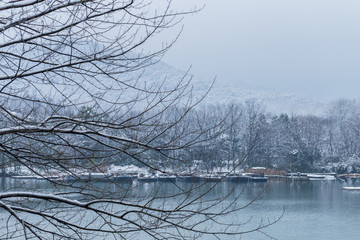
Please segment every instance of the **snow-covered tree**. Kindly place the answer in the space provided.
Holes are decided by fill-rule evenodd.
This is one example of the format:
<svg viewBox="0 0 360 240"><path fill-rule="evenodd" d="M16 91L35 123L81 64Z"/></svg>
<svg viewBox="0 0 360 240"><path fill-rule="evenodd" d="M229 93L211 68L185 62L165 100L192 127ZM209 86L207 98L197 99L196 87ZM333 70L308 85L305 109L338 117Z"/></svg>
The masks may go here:
<svg viewBox="0 0 360 240"><path fill-rule="evenodd" d="M7 212L10 220L0 222L5 231L1 231L0 239L72 239L103 238L126 239L139 232L148 238L164 239L191 238L200 235L211 235L219 237L224 234L239 235L242 222L223 222L220 217L237 210L237 205L220 197L203 203L201 199L209 191L201 191L201 186L195 189L173 188L177 191L158 198L152 197L135 201L129 190L119 186L115 188L100 188L94 183L82 181L81 174L99 172L111 180L104 167L113 164L131 163L158 170L158 162L154 162L154 157L163 162L182 162L178 154L193 146L197 146L215 135L212 129L222 123L208 124L204 127L198 115L192 123L189 116L199 100L191 97L190 77L186 74L176 82L166 82L166 76L158 76L149 83L143 80L148 67L154 66L173 43L159 44L159 33L177 24L186 12L174 12L170 1L161 2L126 0L66 0L10 0L0 2L0 164L10 164L20 166L52 183L59 188L59 192L23 191L7 191L0 193L0 208ZM69 177L75 181L59 182L53 180L54 174ZM181 200L175 205L167 205L165 200L173 197ZM220 208L212 208L218 204L222 204ZM215 224L217 228L207 228ZM261 224L256 230L265 226Z"/></svg>

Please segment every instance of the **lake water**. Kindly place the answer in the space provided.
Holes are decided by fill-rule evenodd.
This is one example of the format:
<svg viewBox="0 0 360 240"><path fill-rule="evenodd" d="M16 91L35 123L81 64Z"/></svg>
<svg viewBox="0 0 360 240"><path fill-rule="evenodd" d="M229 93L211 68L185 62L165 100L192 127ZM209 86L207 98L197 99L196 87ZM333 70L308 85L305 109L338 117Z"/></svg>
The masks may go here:
<svg viewBox="0 0 360 240"><path fill-rule="evenodd" d="M267 228L262 232L258 232L242 235L241 240L274 239L293 240L337 240L341 239L354 240L360 239L360 192L355 192L342 190L342 186L360 186L360 182L356 183L344 183L337 181L281 182L269 182L267 189L255 203L241 211L229 216L229 221L236 219L246 221L251 218L251 222L242 230L256 226L260 223L274 220L284 213L279 222ZM241 197L238 201L239 204L245 204L253 199L266 185L262 183L249 183L245 188ZM240 192L245 185L226 182L221 182L208 197L213 199L218 194L222 194L235 186L236 192ZM13 187L21 189L25 186L23 181L2 178L0 181L0 190L8 189ZM137 186L132 194L135 198L136 193L151 193L154 189L158 188L159 183L144 183ZM39 181L29 181L25 183L28 188L41 188L51 192L52 185ZM174 185L170 183L162 184L161 192L169 192L174 191ZM5 212L1 210L0 215L0 219L6 219ZM224 236L220 239L240 239L232 236ZM190 185L181 183L184 188ZM116 188L109 183L109 188ZM207 236L202 239L212 239ZM234 201L231 197L227 201ZM169 199L169 204L171 204L172 199Z"/></svg>
<svg viewBox="0 0 360 240"><path fill-rule="evenodd" d="M345 185L357 185L355 184L344 184L337 181L311 181L307 182L272 182L268 191L263 196L262 203L252 209L252 212L256 215L262 214L271 216L274 215L281 209L281 206L285 206L285 213L281 220L276 224L268 228L266 232L276 239L319 240L360 239L360 192L345 191L340 188ZM254 235L244 236L244 239L264 239L264 236L260 236Z"/></svg>

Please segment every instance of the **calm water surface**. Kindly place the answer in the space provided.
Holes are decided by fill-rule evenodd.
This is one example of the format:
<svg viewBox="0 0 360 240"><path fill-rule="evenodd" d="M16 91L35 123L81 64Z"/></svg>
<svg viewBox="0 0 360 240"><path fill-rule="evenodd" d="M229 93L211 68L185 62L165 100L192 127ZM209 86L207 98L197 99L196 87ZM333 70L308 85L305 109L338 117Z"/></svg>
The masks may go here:
<svg viewBox="0 0 360 240"><path fill-rule="evenodd" d="M256 216L262 214L270 216L275 215L281 206L285 206L285 213L280 222L267 229L266 232L276 239L298 239L307 240L324 239L328 240L349 239L355 240L360 238L360 192L343 191L341 188L346 185L353 186L360 185L360 183L348 184L341 183L337 181L310 181L308 182L271 182L269 191L264 194L261 203L253 208L252 211ZM260 237L258 233L253 235L246 236L242 239L264 239L264 235Z"/></svg>
<svg viewBox="0 0 360 240"><path fill-rule="evenodd" d="M252 221L243 230L256 226L262 221L270 221L282 215L285 206L284 215L279 222L266 229L263 233L258 232L244 235L240 238L243 240L272 239L295 240L337 240L341 239L356 240L360 239L360 192L345 191L341 189L344 186L360 186L360 182L350 183L344 183L337 181L311 181L307 182L270 182L267 190L262 194L261 198L249 207L244 210L229 217L229 221L235 219L246 221L252 217ZM245 204L250 201L264 188L265 184L255 183L247 185L241 199L238 200L239 204ZM233 188L235 184L236 191L240 192L244 185L225 182L219 184L209 196L210 199ZM16 188L20 189L24 186L24 182L1 178L0 181L0 190L12 188ZM50 185L41 181L26 182L27 188L37 188L46 189L50 192L55 190ZM159 186L155 183L146 183L138 186L133 194L135 197L137 192L150 192ZM162 191L167 192L175 191L172 183L162 184ZM0 219L5 219L4 212L0 211ZM223 239L236 239L233 237L225 237L224 235ZM174 200L169 199L169 204ZM183 187L187 187L185 183ZM211 239L207 237L203 239Z"/></svg>

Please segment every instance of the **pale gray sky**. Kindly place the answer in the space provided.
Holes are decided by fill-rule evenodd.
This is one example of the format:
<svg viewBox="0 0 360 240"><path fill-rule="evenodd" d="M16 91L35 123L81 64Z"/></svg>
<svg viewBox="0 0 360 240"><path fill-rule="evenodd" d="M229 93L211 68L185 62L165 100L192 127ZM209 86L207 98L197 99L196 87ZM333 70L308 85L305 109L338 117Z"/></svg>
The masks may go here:
<svg viewBox="0 0 360 240"><path fill-rule="evenodd" d="M332 100L338 98L360 98L360 0L203 0L177 0L176 8L186 8L195 4L199 6L206 2L206 7L199 13L186 18L184 22L184 31L176 44L165 57L164 61L173 66L182 69L187 69L192 64L192 72L199 76L210 78L217 76L218 81L241 82L259 88L294 93L326 100Z"/></svg>

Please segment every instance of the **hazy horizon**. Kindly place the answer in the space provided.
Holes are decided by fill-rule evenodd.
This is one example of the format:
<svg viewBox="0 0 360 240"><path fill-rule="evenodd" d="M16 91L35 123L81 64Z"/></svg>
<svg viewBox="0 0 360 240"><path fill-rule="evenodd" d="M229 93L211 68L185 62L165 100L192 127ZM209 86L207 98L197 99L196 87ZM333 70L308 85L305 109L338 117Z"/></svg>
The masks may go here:
<svg viewBox="0 0 360 240"><path fill-rule="evenodd" d="M197 0L190 2L179 1L174 4L175 9L186 9L195 5L199 7L206 3L205 8L199 13L186 17L183 23L184 27L182 34L176 43L169 51L163 60L167 63L179 69L186 69L192 65L191 72L199 77L212 79L216 76L218 81L237 85L241 84L265 90L292 93L325 101L335 100L341 98L359 98L358 88L360 87L360 72L357 67L357 63L360 57L360 34L357 30L360 20L360 2L352 0L346 2L338 0L320 0L316 1L302 0L287 1L283 0L261 0L253 1L245 0L239 1L231 0L226 3L213 0Z"/></svg>

